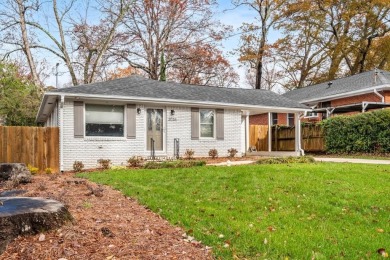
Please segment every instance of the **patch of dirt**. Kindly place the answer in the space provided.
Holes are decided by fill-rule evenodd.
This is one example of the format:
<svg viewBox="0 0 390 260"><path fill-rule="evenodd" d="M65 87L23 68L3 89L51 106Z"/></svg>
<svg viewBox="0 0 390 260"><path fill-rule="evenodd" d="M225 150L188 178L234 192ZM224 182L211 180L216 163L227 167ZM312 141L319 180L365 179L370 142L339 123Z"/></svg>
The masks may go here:
<svg viewBox="0 0 390 260"><path fill-rule="evenodd" d="M165 220L145 207L138 204L136 200L126 197L118 191L106 186L99 186L86 180L73 177L73 174L68 173L60 176L38 175L33 177L32 183L21 186L20 188L28 191L21 196L31 196L55 199L65 204L74 218L74 222L66 225L58 229L34 235L19 237L9 244L5 252L1 255L0 259L118 259L212 259L211 250L202 244L194 240L188 240L182 229L171 225ZM0 192L4 190L0 186Z"/></svg>
<svg viewBox="0 0 390 260"><path fill-rule="evenodd" d="M227 162L228 160L233 161L255 161L261 157L257 156L248 156L246 157L232 157L234 158L226 157L220 157L213 159L211 157L197 158L195 159L197 160L201 160L206 161L206 164L212 164L216 163Z"/></svg>

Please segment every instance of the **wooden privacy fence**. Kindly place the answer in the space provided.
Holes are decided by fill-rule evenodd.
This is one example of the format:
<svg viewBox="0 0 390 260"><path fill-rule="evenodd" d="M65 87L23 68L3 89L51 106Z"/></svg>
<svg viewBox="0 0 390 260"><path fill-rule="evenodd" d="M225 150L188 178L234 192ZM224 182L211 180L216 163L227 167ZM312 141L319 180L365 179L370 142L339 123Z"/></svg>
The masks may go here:
<svg viewBox="0 0 390 260"><path fill-rule="evenodd" d="M250 137L249 136L250 142L250 147L256 147L257 151L268 151L268 126L266 125L250 125L249 133Z"/></svg>
<svg viewBox="0 0 390 260"><path fill-rule="evenodd" d="M318 152L325 151L324 143L324 139L323 132L320 126L316 125L306 125L302 126L301 133L301 137L302 147L305 151L314 152ZM272 151L295 151L295 127L279 127L272 126ZM264 125L250 125L250 147L255 146L258 151L268 151L268 126Z"/></svg>
<svg viewBox="0 0 390 260"><path fill-rule="evenodd" d="M53 172L59 172L59 127L31 127L9 126L0 126L0 163L16 163L18 162L28 164L38 168L41 172L47 168L51 168Z"/></svg>

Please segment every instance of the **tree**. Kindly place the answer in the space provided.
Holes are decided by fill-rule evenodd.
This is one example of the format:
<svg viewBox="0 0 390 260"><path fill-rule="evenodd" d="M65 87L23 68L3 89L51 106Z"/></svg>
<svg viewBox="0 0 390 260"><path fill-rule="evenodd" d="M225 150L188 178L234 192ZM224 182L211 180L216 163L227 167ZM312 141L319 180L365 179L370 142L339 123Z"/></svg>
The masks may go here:
<svg viewBox="0 0 390 260"><path fill-rule="evenodd" d="M222 27L219 23L213 20L211 10L215 3L214 1L200 0L146 0L144 1L136 1L124 19L125 29L129 37L128 49L122 50L118 49L117 53L134 68L138 68L142 70L152 79L159 79L162 72L169 70L169 66L179 67L172 59L179 60L177 53L186 53L186 49L191 49L194 44L206 41L210 42L214 42L221 39L227 28ZM164 55L164 61L167 66L160 66L162 52Z"/></svg>
<svg viewBox="0 0 390 260"><path fill-rule="evenodd" d="M37 72L36 63L34 59L30 45L31 37L33 35L29 35L26 22L26 17L30 16L32 12L36 11L39 7L39 0L7 0L2 4L9 8L0 10L0 23L3 24L3 28L0 27L1 31L7 31L3 36L4 37L2 41L7 44L15 45L15 49L11 50L10 52L5 54L6 57L13 52L18 51L22 51L26 57L30 72L31 78L35 85L40 86L42 84ZM37 88L38 91L42 92L42 88Z"/></svg>
<svg viewBox="0 0 390 260"><path fill-rule="evenodd" d="M104 72L106 65L111 63L107 59L112 56L106 55L113 44L114 40L120 41L120 35L117 30L130 6L132 5L132 1L125 0L113 1L115 0L98 1L94 2L101 18L100 22L96 25L92 25L87 22L88 11L90 1L84 1L86 13L83 15L77 12L79 1L75 0L64 1L59 4L57 0L48 1L34 0L35 8L27 6L28 1L18 0L8 0L10 5L3 8L5 14L11 6L12 2L17 1L21 10L20 21L12 20L13 14L7 15L9 23L3 30L10 32L15 31L16 35L20 31L17 26L20 26L22 32L28 32L36 37L35 39L23 37L23 48L28 45L30 49L38 49L62 60L66 65L73 85L78 85L80 80L83 83L90 83L96 80ZM6 42L9 44L17 45L20 43L16 42ZM25 15L26 10L30 10L29 16ZM28 53L26 53L28 61L29 59ZM81 17L77 21L76 17ZM12 52L17 51L15 48Z"/></svg>
<svg viewBox="0 0 390 260"><path fill-rule="evenodd" d="M124 68L116 68L111 70L107 73L107 77L106 80L111 80L121 78L128 77L132 75L141 75L141 71L130 66L128 66Z"/></svg>
<svg viewBox="0 0 390 260"><path fill-rule="evenodd" d="M280 68L279 74L282 75L283 80L280 85L287 89L300 88L320 82L326 78L328 63L329 63L328 52L329 47L334 37L326 32L323 27L325 18L315 9L311 8L310 5L303 6L300 4L298 9L297 6L286 5L287 8L282 12L283 18L280 18L280 23L275 27L283 31L283 38L279 39L273 46L274 52L274 56ZM301 15L302 11L306 15ZM297 14L295 10L299 10Z"/></svg>
<svg viewBox="0 0 390 260"><path fill-rule="evenodd" d="M238 83L239 78L238 74L234 71L229 62L229 61L224 58L221 51L211 44L201 44L199 43L191 47L182 49L178 48L174 48L175 51L168 51L171 53L170 62L173 63L169 66L168 75L168 79L182 83L187 84L206 85L224 87L236 87Z"/></svg>
<svg viewBox="0 0 390 260"><path fill-rule="evenodd" d="M6 125L24 126L35 125L35 119L40 103L40 95L37 91L38 86L35 85L32 81L27 79L25 75L21 75L14 63L0 62L0 117L4 117Z"/></svg>
<svg viewBox="0 0 390 260"><path fill-rule="evenodd" d="M282 14L284 23L281 27L289 31L289 35L294 34L298 37L302 37L304 31L304 27L294 26L300 24L304 21L310 21L316 30L312 31L306 36L316 39L316 44L319 48L323 48L329 58L327 68L328 72L325 80L331 80L338 76L351 75L365 71L381 65L381 61L370 60L373 52L379 53L375 48L382 48L374 43L382 40L390 30L390 1L374 0L365 1L355 0L348 0L344 1L336 0L306 0L302 1L294 0L288 3ZM317 28L323 32L318 36L315 35L318 31ZM322 52L317 54L321 56Z"/></svg>
<svg viewBox="0 0 390 260"><path fill-rule="evenodd" d="M237 0L232 2L237 6L248 6L257 13L256 22L250 23L244 23L241 27L242 32L241 39L241 44L238 50L240 56L239 61L248 64L250 68L255 70L256 79L254 87L257 89L265 88L262 85L263 78L264 62L265 57L267 54L268 35L271 29L278 20L279 19L278 14L279 10L284 6L286 0Z"/></svg>

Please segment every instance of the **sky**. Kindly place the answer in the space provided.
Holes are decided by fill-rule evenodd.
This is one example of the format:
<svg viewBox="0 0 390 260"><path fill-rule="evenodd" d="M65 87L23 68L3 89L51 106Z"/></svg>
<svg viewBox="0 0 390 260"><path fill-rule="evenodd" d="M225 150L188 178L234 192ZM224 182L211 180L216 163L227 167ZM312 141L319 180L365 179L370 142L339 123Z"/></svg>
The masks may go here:
<svg viewBox="0 0 390 260"><path fill-rule="evenodd" d="M249 23L255 21L256 13L248 7L242 6L235 8L230 0L218 0L218 5L215 11L215 19L218 20L224 24L232 26L233 30L233 34L239 32L239 28L244 21ZM222 46L221 48L225 56L229 61L240 77L239 86L243 88L251 88L246 82L245 75L245 68L238 62L238 56L232 53L239 45L240 39L240 35L236 35L236 36L228 38L222 41ZM55 86L56 82L55 77L55 64L60 62L59 69L59 78L58 76L59 88L70 81L69 75L66 72L66 68L62 61L53 59L49 61L49 67L52 66L52 73L46 81L47 85ZM274 42L277 38L279 36L277 32L271 30L269 37L269 41Z"/></svg>

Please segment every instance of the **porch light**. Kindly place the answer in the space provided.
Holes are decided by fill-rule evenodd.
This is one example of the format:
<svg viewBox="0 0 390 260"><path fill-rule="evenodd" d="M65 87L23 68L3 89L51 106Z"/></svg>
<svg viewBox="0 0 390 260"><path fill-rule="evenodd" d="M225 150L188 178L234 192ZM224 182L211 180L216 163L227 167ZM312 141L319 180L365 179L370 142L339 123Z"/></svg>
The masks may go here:
<svg viewBox="0 0 390 260"><path fill-rule="evenodd" d="M172 109L170 112L172 117L174 114L175 116L175 110Z"/></svg>
<svg viewBox="0 0 390 260"><path fill-rule="evenodd" d="M141 114L141 108L137 108L137 114Z"/></svg>

